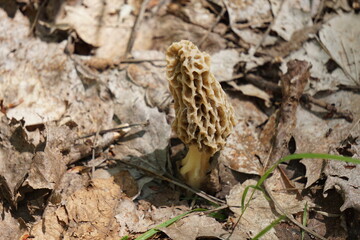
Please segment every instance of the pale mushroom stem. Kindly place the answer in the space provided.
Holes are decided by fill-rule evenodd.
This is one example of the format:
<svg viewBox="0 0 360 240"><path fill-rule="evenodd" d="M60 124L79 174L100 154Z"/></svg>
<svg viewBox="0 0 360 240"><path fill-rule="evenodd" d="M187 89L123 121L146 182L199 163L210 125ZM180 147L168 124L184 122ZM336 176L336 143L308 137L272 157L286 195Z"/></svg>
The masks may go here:
<svg viewBox="0 0 360 240"><path fill-rule="evenodd" d="M212 155L204 151L199 151L197 145L190 145L189 150L186 156L182 161L182 167L180 170L180 172L184 178L185 178L187 183L191 186L195 188L200 188L201 185L205 178L207 170L208 170L209 166L209 160L211 156Z"/></svg>

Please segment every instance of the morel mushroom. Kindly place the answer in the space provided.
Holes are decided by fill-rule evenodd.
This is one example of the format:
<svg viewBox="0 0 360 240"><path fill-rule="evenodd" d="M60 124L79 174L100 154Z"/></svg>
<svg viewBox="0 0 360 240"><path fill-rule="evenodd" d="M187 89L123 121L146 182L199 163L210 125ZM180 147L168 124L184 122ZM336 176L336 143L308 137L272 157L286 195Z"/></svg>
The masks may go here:
<svg viewBox="0 0 360 240"><path fill-rule="evenodd" d="M176 117L172 125L173 129L181 140L190 147L186 156L182 161L182 166L180 172L190 186L199 188L205 179L209 166L210 157L223 148L226 140L234 125L233 109L219 83L210 71L210 56L206 53L201 52L194 44L186 40L173 43L167 50L166 54L167 64L167 77L169 82L170 90L173 96Z"/></svg>

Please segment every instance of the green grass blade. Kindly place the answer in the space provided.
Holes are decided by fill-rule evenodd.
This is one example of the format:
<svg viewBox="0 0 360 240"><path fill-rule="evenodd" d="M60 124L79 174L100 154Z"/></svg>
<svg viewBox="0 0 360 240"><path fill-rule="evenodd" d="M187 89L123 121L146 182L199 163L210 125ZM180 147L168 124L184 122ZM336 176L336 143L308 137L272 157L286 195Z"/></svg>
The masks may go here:
<svg viewBox="0 0 360 240"><path fill-rule="evenodd" d="M360 164L360 160L349 157L347 157L336 155L327 154L309 153L303 153L299 154L295 154L289 155L277 161L273 166L268 169L260 179L257 184L258 187L262 185L263 183L274 170L280 163L289 161L297 159L309 158L318 159L330 159L351 163Z"/></svg>
<svg viewBox="0 0 360 240"><path fill-rule="evenodd" d="M253 238L251 239L253 240L257 240L261 238L263 236L270 230L276 226L278 224L285 219L287 218L285 217L287 216L283 215L281 216L266 227Z"/></svg>
<svg viewBox="0 0 360 240"><path fill-rule="evenodd" d="M254 185L248 185L250 186L246 186L242 195L241 204L242 211L246 210L245 209L245 200L248 192L250 188L252 188L256 190L262 191L263 193L263 189L261 187ZM253 195L251 195L250 199L251 199Z"/></svg>
<svg viewBox="0 0 360 240"><path fill-rule="evenodd" d="M201 211L205 211L208 209L197 208L179 215L160 224L149 230L134 240L144 240L148 239L157 233L161 231L160 228L167 227L177 221L189 214L193 212Z"/></svg>
<svg viewBox="0 0 360 240"><path fill-rule="evenodd" d="M254 185L246 187L244 191L242 196L241 203L242 212L239 218L239 220L240 220L249 205L252 198L255 192L255 190L261 190L261 186L264 182L269 176L277 167L280 163L298 159L308 158L319 159L330 159L340 161L357 164L360 164L360 160L349 157L347 157L336 155L327 154L311 153L302 153L300 154L295 154L289 155L279 160L264 173L259 180L255 186ZM251 195L246 204L244 204L245 202L246 196L250 187L253 188Z"/></svg>
<svg viewBox="0 0 360 240"><path fill-rule="evenodd" d="M307 202L306 203L304 207L304 211L302 219L302 224L305 226L307 226L308 213ZM305 234L305 232L302 228L301 230L301 240L304 240Z"/></svg>

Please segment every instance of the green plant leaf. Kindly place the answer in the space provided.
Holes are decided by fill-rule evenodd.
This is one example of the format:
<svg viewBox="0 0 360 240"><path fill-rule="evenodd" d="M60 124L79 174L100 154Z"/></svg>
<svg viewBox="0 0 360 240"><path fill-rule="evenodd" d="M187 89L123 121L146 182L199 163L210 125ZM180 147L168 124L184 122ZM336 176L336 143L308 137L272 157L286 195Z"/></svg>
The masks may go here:
<svg viewBox="0 0 360 240"><path fill-rule="evenodd" d="M252 239L252 240L256 240L263 236L264 235L271 229L278 224L283 220L287 218L285 217L287 216L283 215L281 216L275 220L270 224L266 227L253 238Z"/></svg>
<svg viewBox="0 0 360 240"><path fill-rule="evenodd" d="M161 231L160 228L167 227L177 221L189 214L193 212L204 211L208 210L207 209L197 208L179 215L160 224L149 230L134 240L144 240L148 239L157 233Z"/></svg>
<svg viewBox="0 0 360 240"><path fill-rule="evenodd" d="M306 203L304 207L304 210L302 220L302 224L305 226L307 226L308 213L307 202ZM301 230L301 240L304 240L305 234L305 232L302 228Z"/></svg>
<svg viewBox="0 0 360 240"><path fill-rule="evenodd" d="M274 164L263 174L259 180L256 185L247 186L244 191L242 197L241 201L241 205L242 211L238 221L240 221L241 218L245 212L250 203L251 200L256 190L258 190L262 191L261 186L268 177L276 168L280 163L298 159L308 158L317 159L325 159L334 160L351 163L358 164L360 164L360 160L354 158L336 155L327 154L311 153L302 153L300 154L294 154L286 156L283 158L279 160ZM250 197L246 203L245 205L245 202L246 196L250 188L253 188L253 190Z"/></svg>

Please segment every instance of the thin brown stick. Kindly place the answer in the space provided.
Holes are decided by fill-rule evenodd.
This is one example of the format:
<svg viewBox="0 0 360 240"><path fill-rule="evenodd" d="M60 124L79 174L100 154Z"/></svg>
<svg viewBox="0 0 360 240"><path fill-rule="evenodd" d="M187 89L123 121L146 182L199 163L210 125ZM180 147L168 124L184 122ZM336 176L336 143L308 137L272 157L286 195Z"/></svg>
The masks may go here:
<svg viewBox="0 0 360 240"><path fill-rule="evenodd" d="M122 130L133 127L140 126L144 126L142 127L149 125L149 121L147 121L147 122L131 124L124 124L124 126L122 126L114 128L103 130L102 130L98 132L93 132L87 135L82 136L78 138L77 139L77 140L90 137L98 134L101 135L103 135L109 132L114 132Z"/></svg>
<svg viewBox="0 0 360 240"><path fill-rule="evenodd" d="M272 82L268 81L267 81L263 78L259 76L257 76L253 74L248 74L245 76L245 80L257 87L266 91L270 91L276 94L281 94L281 87L276 84Z"/></svg>
<svg viewBox="0 0 360 240"><path fill-rule="evenodd" d="M169 177L164 176L157 173L149 170L140 166L127 161L122 160L120 159L110 158L107 160L114 160L122 163L129 166L137 169L147 174L155 177L159 179L164 180L178 186L187 190L213 203L217 204L222 205L226 204L225 201L219 199L213 196L209 195L202 191L198 190L196 190L188 186Z"/></svg>
<svg viewBox="0 0 360 240"><path fill-rule="evenodd" d="M120 63L135 63L150 62L166 62L166 60L164 59L123 59L125 60L121 60Z"/></svg>
<svg viewBox="0 0 360 240"><path fill-rule="evenodd" d="M234 75L232 78L226 79L222 79L218 81L220 82L230 82L236 80L245 76L243 73L238 74Z"/></svg>
<svg viewBox="0 0 360 240"><path fill-rule="evenodd" d="M204 35L198 43L198 46L201 46L215 27L219 22L225 13L226 11L226 7L224 6L219 14L216 19L212 26L208 29L206 34Z"/></svg>
<svg viewBox="0 0 360 240"><path fill-rule="evenodd" d="M301 98L302 101L311 103L318 106L323 108L330 112L330 113L335 114L340 117L343 118L349 122L353 122L353 115L350 111L346 110L340 110L333 105L325 102L321 100L317 99L313 97L308 94L303 94Z"/></svg>
<svg viewBox="0 0 360 240"><path fill-rule="evenodd" d="M39 17L41 12L44 8L48 1L49 0L44 0L39 7L37 11L34 19L29 32L29 35L33 34L37 23L38 23Z"/></svg>
<svg viewBox="0 0 360 240"><path fill-rule="evenodd" d="M255 49L254 53L255 53L265 40L265 39L269 34L272 28L281 12L283 7L284 3L286 0L282 0L280 4L279 10L278 11L274 17L272 22L270 24L267 29L263 35L261 39L257 44L254 49Z"/></svg>
<svg viewBox="0 0 360 240"><path fill-rule="evenodd" d="M125 58L126 57L130 54L137 35L140 27L141 22L143 18L146 8L147 7L150 0L143 0L139 13L136 19L128 42L125 54Z"/></svg>
<svg viewBox="0 0 360 240"><path fill-rule="evenodd" d="M351 91L355 93L360 93L360 86L348 85L341 84L336 86L341 90L347 91Z"/></svg>

